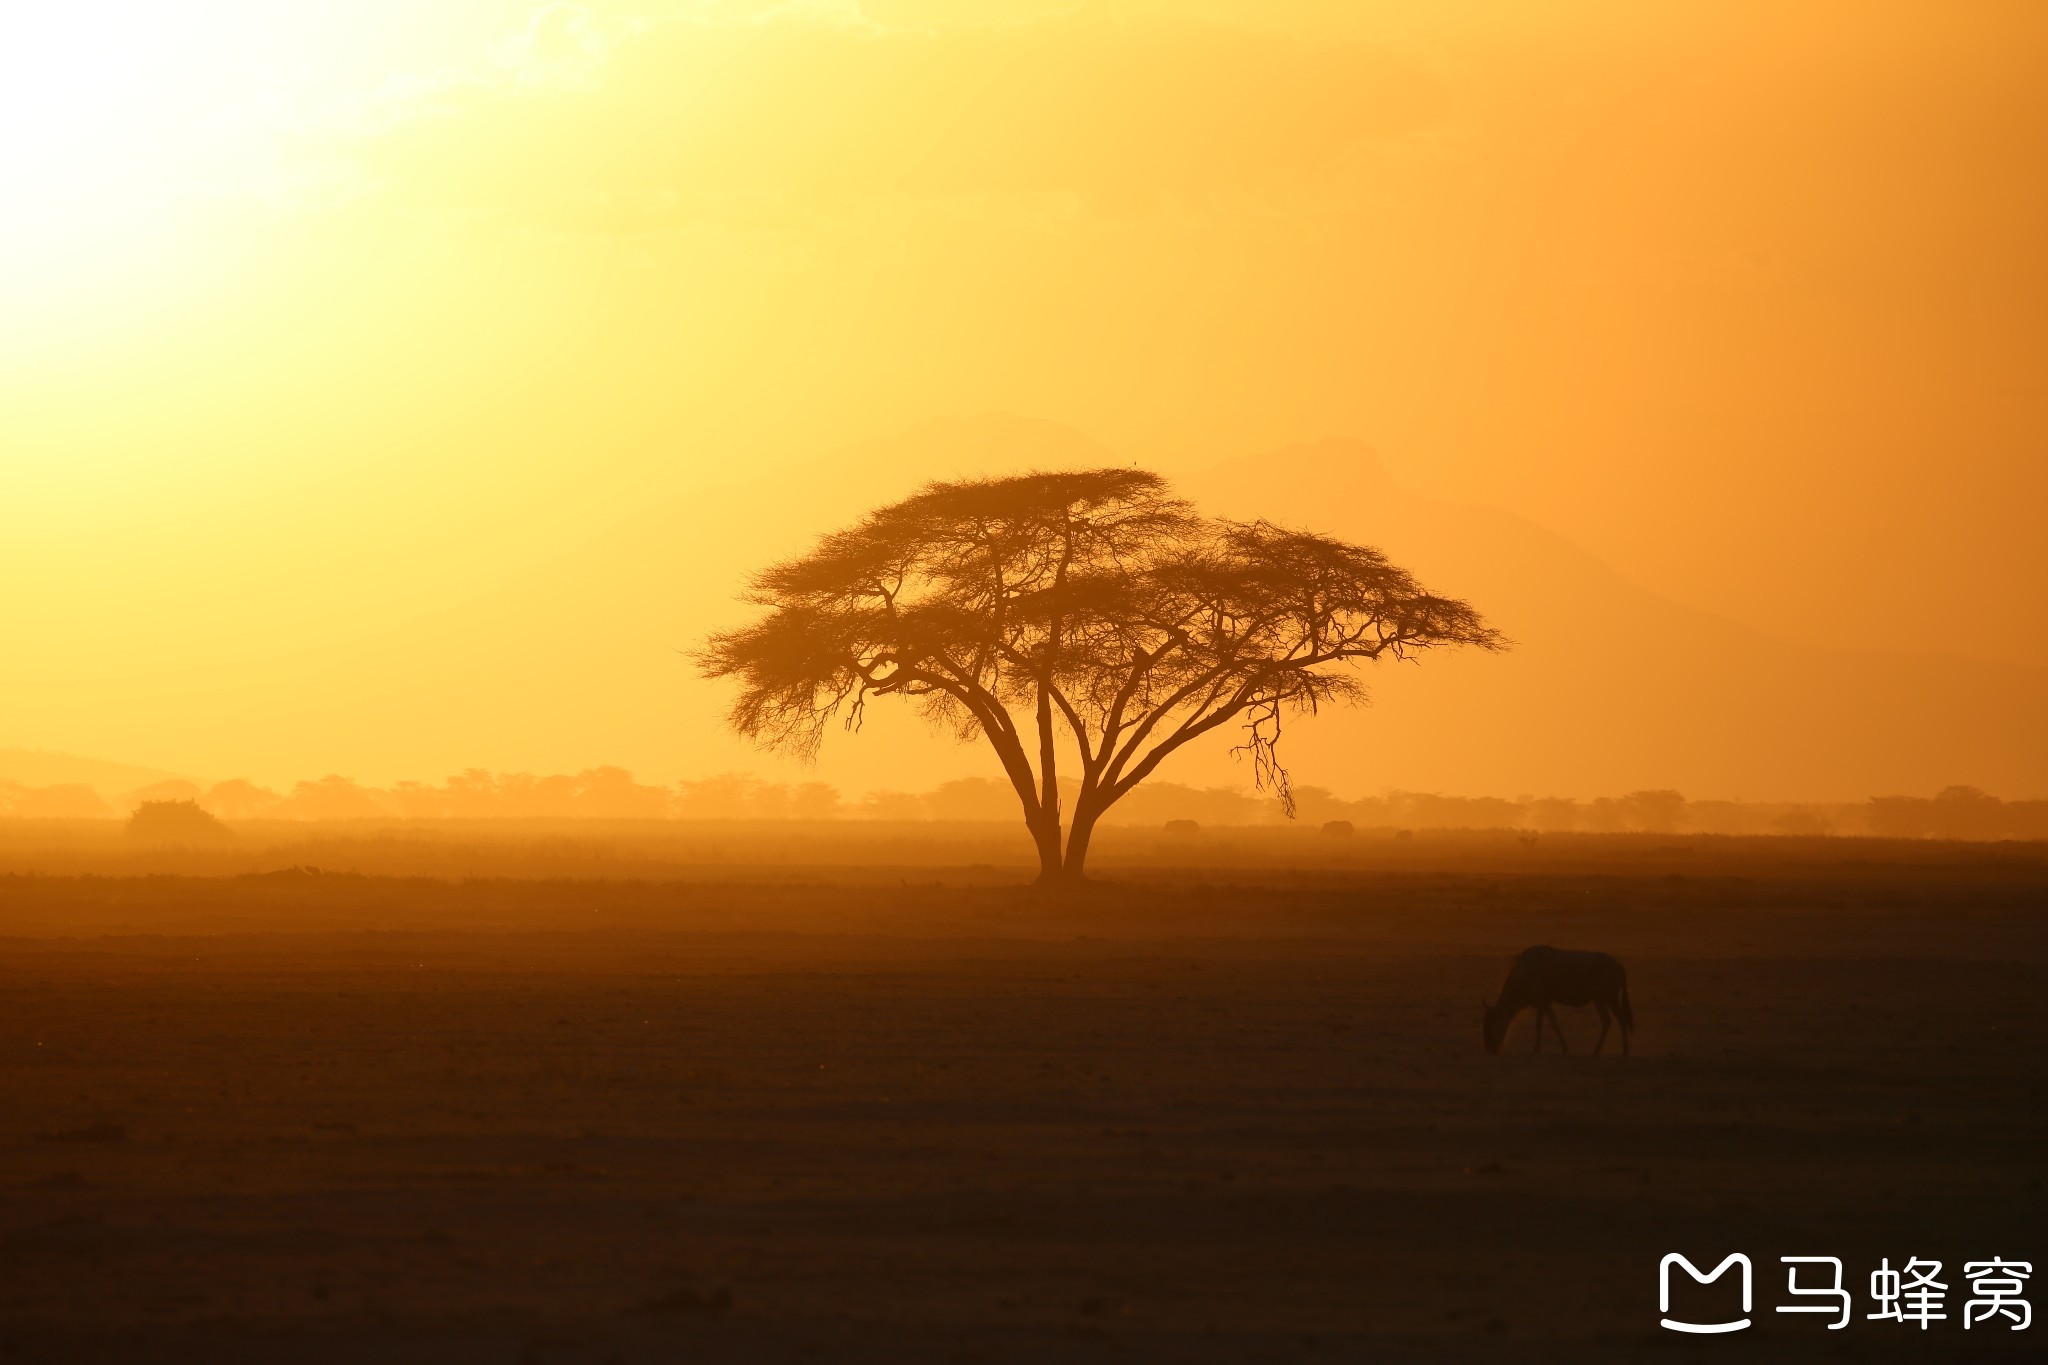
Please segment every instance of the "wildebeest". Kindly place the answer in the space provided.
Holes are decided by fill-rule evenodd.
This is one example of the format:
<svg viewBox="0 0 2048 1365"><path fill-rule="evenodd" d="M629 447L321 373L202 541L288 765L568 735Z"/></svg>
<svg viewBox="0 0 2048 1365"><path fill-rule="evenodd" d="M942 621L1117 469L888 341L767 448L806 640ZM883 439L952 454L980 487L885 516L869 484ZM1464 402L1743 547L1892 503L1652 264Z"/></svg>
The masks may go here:
<svg viewBox="0 0 2048 1365"><path fill-rule="evenodd" d="M1555 1002L1573 1006L1594 1005L1602 1027L1593 1053L1600 1053L1610 1028L1610 1014L1621 1022L1623 1055L1629 1053L1629 1040L1634 1026L1624 968L1612 955L1599 952L1561 950L1541 945L1528 948L1516 958L1497 999L1483 1004L1483 1040L1489 1053L1498 1053L1510 1022L1525 1007L1536 1011L1535 1051L1540 1051L1544 1020L1548 1019L1563 1052L1569 1050L1552 1007Z"/></svg>

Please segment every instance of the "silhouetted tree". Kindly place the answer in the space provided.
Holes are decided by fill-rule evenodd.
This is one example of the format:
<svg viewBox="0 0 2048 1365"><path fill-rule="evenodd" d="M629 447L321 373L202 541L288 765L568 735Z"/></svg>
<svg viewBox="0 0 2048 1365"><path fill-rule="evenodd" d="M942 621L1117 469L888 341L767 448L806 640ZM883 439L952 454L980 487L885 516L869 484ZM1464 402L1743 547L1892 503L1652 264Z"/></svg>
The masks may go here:
<svg viewBox="0 0 2048 1365"><path fill-rule="evenodd" d="M343 776L330 774L315 782L302 780L295 785L292 795L275 810L275 814L294 819L331 820L374 818L387 813L379 793Z"/></svg>
<svg viewBox="0 0 2048 1365"><path fill-rule="evenodd" d="M195 783L182 779L172 779L139 788L129 793L125 799L131 810L145 802L197 802L202 794L202 788Z"/></svg>
<svg viewBox="0 0 2048 1365"><path fill-rule="evenodd" d="M1465 602L1431 595L1377 550L1270 524L1201 518L1148 471L1112 469L935 483L755 576L746 599L765 610L752 624L713 636L697 657L707 676L739 682L729 721L740 734L811 756L835 717L856 729L872 696L905 696L964 740L978 735L994 748L1039 851L1042 881L1082 877L1092 832L1103 813L1184 745L1236 720L1260 790L1275 788L1291 815L1293 799L1277 753L1284 716L1364 697L1348 664L1453 644L1498 648L1502 641ZM1064 829L1058 760L1062 733L1072 745L1080 783Z"/></svg>
<svg viewBox="0 0 2048 1365"><path fill-rule="evenodd" d="M931 818L930 810L924 798L916 793L888 790L865 792L859 804L864 818L887 821L919 821Z"/></svg>
<svg viewBox="0 0 2048 1365"><path fill-rule="evenodd" d="M792 791L791 812L796 818L814 820L833 818L840 813L841 803L839 792L828 784L813 781L800 784Z"/></svg>
<svg viewBox="0 0 2048 1365"><path fill-rule="evenodd" d="M1624 795L1619 802L1630 825L1637 830L1652 833L1671 833L1677 831L1683 821L1687 803L1681 792L1666 789L1636 791Z"/></svg>
<svg viewBox="0 0 2048 1365"><path fill-rule="evenodd" d="M276 792L260 787L245 779L228 779L216 784L201 799L202 806L217 816L231 820L252 818L279 804L284 798Z"/></svg>
<svg viewBox="0 0 2048 1365"><path fill-rule="evenodd" d="M679 783L672 805L676 814L687 819L710 819L737 818L745 815L756 781L748 775L739 773L726 773L707 778Z"/></svg>
<svg viewBox="0 0 2048 1365"><path fill-rule="evenodd" d="M125 833L138 843L173 846L191 846L231 842L235 837L227 826L192 799L143 800L130 815Z"/></svg>
<svg viewBox="0 0 2048 1365"><path fill-rule="evenodd" d="M638 783L629 771L613 766L603 766L583 771L575 776L578 786L576 813L581 815L611 818L654 819L667 815L671 797L667 789Z"/></svg>

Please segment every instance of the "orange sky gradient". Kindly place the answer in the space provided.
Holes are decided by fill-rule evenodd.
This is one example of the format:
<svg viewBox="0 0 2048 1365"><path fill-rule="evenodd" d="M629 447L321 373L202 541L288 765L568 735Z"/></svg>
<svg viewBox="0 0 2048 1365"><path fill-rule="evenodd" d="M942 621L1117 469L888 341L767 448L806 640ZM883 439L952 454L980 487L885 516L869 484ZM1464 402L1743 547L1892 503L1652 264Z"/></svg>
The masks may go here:
<svg viewBox="0 0 2048 1365"><path fill-rule="evenodd" d="M1292 733L1301 779L1334 788L1582 795L1672 785L1700 797L1837 800L1967 781L2012 797L2048 796L2048 459L2048 9L2032 3L1249 3L501 3L491 0L81 3L7 19L0 83L0 744L91 754L209 778L438 777L467 766L563 772L617 762L656 782L739 767L787 773L717 731L718 698L676 653L724 623L746 572L928 476L1102 460L1158 467L1209 507L1367 537L1495 617L1522 647L1502 660L1431 660L1388 680L1372 710ZM846 787L916 787L992 765L897 718L828 746L817 775ZM1166 777L1241 782L1218 748Z"/></svg>

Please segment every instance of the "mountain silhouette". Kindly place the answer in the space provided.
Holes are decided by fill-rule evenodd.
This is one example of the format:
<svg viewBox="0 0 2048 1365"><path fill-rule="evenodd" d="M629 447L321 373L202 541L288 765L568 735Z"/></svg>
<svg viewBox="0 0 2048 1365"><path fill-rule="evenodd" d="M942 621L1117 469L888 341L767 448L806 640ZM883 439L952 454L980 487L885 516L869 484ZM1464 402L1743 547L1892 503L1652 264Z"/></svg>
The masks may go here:
<svg viewBox="0 0 2048 1365"><path fill-rule="evenodd" d="M1292 522L1377 545L1436 590L1474 602L1517 643L1507 654L1431 657L1416 667L1381 667L1371 710L1317 719L1312 767L1334 764L1351 786L1414 785L1412 774L1437 772L1436 784L1455 790L1591 795L1673 785L1699 796L1847 799L1883 792L1929 792L1956 781L2030 797L2043 789L2048 748L2026 716L2048 692L2048 674L2021 666L1894 650L1841 650L1788 641L1644 590L1565 538L1507 512L1422 498L1398 487L1368 446L1334 439L1227 462L1180 481L1183 491L1217 514Z"/></svg>
<svg viewBox="0 0 2048 1365"><path fill-rule="evenodd" d="M0 747L0 782L12 782L28 787L86 785L105 798L187 775L159 769L64 753L16 747Z"/></svg>

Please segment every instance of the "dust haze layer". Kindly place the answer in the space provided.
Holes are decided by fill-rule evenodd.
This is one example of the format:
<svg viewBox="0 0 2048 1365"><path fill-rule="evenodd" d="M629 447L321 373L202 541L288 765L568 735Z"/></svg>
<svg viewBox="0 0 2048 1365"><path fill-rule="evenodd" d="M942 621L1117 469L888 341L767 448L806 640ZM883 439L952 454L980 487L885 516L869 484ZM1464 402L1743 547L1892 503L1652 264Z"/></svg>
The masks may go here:
<svg viewBox="0 0 2048 1365"><path fill-rule="evenodd" d="M1470 599L1516 642L1505 655L1449 655L1370 670L1375 704L1291 724L1287 744L1298 780L1353 795L1386 787L1474 794L1600 794L1669 786L1703 797L1841 801L1967 782L2011 797L2035 794L2048 765L2032 702L2048 690L2040 671L1950 656L1820 648L1674 603L1634 584L1567 540L1511 513L1420 497L1399 486L1365 445L1327 440L1200 468L1177 483L1203 510L1243 518L1264 517L1377 544L1436 590ZM995 416L927 423L897 438L845 448L796 470L669 500L476 600L368 639L184 679L142 676L118 710L175 747L190 770L266 774L437 775L477 766L536 771L579 770L595 756L657 781L735 769L820 777L846 789L923 788L966 772L1000 776L982 750L931 733L905 708L876 704L859 734L833 734L815 771L788 767L721 732L724 692L698 679L687 653L712 628L742 619L744 575L925 481L989 468L1078 467L1122 462L1102 445L1056 422ZM1248 781L1223 740L1176 757L1161 777L1203 785Z"/></svg>

